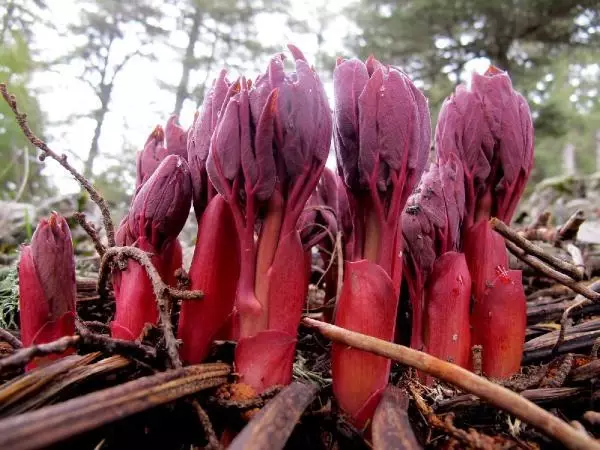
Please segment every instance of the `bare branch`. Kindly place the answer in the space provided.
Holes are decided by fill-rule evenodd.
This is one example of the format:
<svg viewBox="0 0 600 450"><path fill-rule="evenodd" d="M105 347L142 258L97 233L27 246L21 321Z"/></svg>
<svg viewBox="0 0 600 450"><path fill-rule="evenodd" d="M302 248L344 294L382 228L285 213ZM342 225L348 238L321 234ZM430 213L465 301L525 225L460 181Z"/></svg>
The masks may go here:
<svg viewBox="0 0 600 450"><path fill-rule="evenodd" d="M477 375L459 366L444 361L422 352L322 322L304 317L303 322L308 327L315 328L323 335L336 342L385 357L409 366L454 385L465 391L473 394L501 409L517 417L544 432L549 436L559 441L568 448L573 450L594 449L600 449L600 444L553 415L518 394Z"/></svg>
<svg viewBox="0 0 600 450"><path fill-rule="evenodd" d="M75 336L66 336L54 341L48 343L30 346L30 347L20 349L11 355L0 360L0 372L8 368L19 367L24 366L36 357L59 353L62 353L68 349L76 346L80 340L80 336L73 335Z"/></svg>
<svg viewBox="0 0 600 450"><path fill-rule="evenodd" d="M106 250L105 246L103 245L93 224L87 221L84 213L77 212L72 215L77 221L82 228L88 235L91 239L94 245L99 256L102 257Z"/></svg>
<svg viewBox="0 0 600 450"><path fill-rule="evenodd" d="M490 226L507 240L510 241L530 255L532 255L548 264L554 268L568 275L575 280L579 280L583 279L584 273L580 268L568 262L555 257L547 253L541 248L517 233L500 220L493 217L490 221Z"/></svg>
<svg viewBox="0 0 600 450"><path fill-rule="evenodd" d="M6 84L0 82L0 93L13 112L21 129L26 137L32 144L43 152L39 159L43 161L48 156L55 160L72 175L89 194L91 199L97 204L101 211L109 245L110 247L115 246L114 227L108 206L105 200L86 178L77 172L68 162L65 154L59 155L49 148L46 143L37 137L30 128L27 119L27 114L19 111L17 103L16 97L8 92Z"/></svg>
<svg viewBox="0 0 600 450"><path fill-rule="evenodd" d="M510 241L506 241L507 249L518 258L532 267L544 275L566 286L587 298L596 302L600 301L600 294L592 290L583 284L575 281L568 276L551 268L542 261L534 257Z"/></svg>

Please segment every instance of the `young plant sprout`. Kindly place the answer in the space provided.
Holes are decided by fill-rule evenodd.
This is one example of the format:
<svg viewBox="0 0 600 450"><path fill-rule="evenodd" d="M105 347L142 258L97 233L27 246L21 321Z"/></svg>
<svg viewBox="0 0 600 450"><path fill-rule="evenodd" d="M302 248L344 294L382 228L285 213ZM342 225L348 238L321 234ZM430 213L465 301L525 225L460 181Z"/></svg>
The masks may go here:
<svg viewBox="0 0 600 450"><path fill-rule="evenodd" d="M352 223L352 242L347 242L345 259L344 282L336 310L335 321L338 326L391 341L394 337L402 268L402 237L399 222L405 202L421 176L428 157L431 135L430 117L426 99L404 72L384 64L371 57L364 63L355 59L344 61L340 59L334 72L335 115L334 132L338 165L346 186ZM388 382L390 360L333 343L332 356L333 389L341 408L350 416L357 426L362 427L372 415Z"/></svg>
<svg viewBox="0 0 600 450"><path fill-rule="evenodd" d="M465 215L462 232L464 251L471 276L474 302L471 321L472 331L472 345L483 345L483 372L490 377L502 378L510 376L519 369L525 335L526 311L520 271L508 270L508 259L503 239L491 229L488 221L492 216L510 222L533 166L533 130L531 114L525 98L513 90L509 75L492 66L483 75L473 74L470 89L461 84L445 102L440 112L436 133L436 148L440 164L457 157L463 166L465 191Z"/></svg>
<svg viewBox="0 0 600 450"><path fill-rule="evenodd" d="M24 346L47 343L65 336L73 335L75 330L75 313L76 295L75 262L71 234L66 219L53 212L48 219L41 220L32 237L31 244L22 247L18 268L19 284L19 300L21 339ZM49 355L43 358L34 359L27 367L32 368L46 361L53 360L63 355Z"/></svg>
<svg viewBox="0 0 600 450"><path fill-rule="evenodd" d="M297 228L298 220L323 171L331 141L331 116L323 87L317 75L297 48L289 46L295 61L296 72L285 72L282 54L272 57L266 73L260 75L253 86L242 77L235 85L236 93L228 99L217 121L206 166L208 174L217 191L231 207L240 245L240 273L235 304L234 331L239 339L235 355L236 367L243 381L259 392L275 384L288 384L291 380L297 330L306 296L308 280L306 275L304 252Z"/></svg>

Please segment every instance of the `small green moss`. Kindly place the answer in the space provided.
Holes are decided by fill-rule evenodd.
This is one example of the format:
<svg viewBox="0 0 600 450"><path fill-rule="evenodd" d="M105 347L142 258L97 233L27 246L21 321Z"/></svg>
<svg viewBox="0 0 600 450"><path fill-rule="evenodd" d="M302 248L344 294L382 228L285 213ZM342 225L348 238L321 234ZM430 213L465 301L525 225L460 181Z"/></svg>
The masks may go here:
<svg viewBox="0 0 600 450"><path fill-rule="evenodd" d="M17 320L19 305L18 275L16 266L12 267L0 268L0 327L10 330L18 330Z"/></svg>

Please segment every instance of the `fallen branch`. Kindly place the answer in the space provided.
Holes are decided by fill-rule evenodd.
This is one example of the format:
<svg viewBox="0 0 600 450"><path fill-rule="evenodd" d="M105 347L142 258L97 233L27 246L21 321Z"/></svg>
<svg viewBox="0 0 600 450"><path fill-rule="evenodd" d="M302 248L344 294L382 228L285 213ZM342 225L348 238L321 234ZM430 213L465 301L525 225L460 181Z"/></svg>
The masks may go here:
<svg viewBox="0 0 600 450"><path fill-rule="evenodd" d="M91 199L97 204L101 212L109 246L115 246L115 236L114 227L107 203L97 190L92 186L90 182L68 163L66 154L59 155L47 146L47 144L35 135L31 129L27 121L27 114L19 111L16 97L8 92L6 84L0 82L0 93L13 112L22 131L31 144L39 149L43 152L39 159L42 161L49 156L55 160L72 175L89 194Z"/></svg>
<svg viewBox="0 0 600 450"><path fill-rule="evenodd" d="M559 404L568 400L579 397L586 392L584 388L560 387L562 388L542 388L526 390L519 393L524 398L536 404ZM458 395L452 398L438 402L436 406L436 412L441 413L449 411L456 411L456 408L465 409L481 407L484 403L477 396L470 394Z"/></svg>
<svg viewBox="0 0 600 450"><path fill-rule="evenodd" d="M294 428L306 409L314 399L318 391L318 387L313 384L306 384L296 381L287 386L270 401L268 405L261 409L231 443L228 449L235 450L259 450L268 448L277 449L283 449Z"/></svg>
<svg viewBox="0 0 600 450"><path fill-rule="evenodd" d="M102 258L99 271L98 288L99 295L103 298L106 294L106 285L111 267L111 262L116 258L126 258L134 260L144 267L153 287L159 313L160 321L160 325L162 329L169 358L172 367L175 368L183 367L179 355L178 348L178 343L173 332L172 324L170 316L170 305L171 299L197 299L202 298L203 294L201 291L183 291L171 288L163 281L147 253L135 247L113 247L108 249Z"/></svg>
<svg viewBox="0 0 600 450"><path fill-rule="evenodd" d="M75 335L73 336L66 336L52 342L43 344L35 345L18 350L10 356L0 359L0 372L8 368L20 367L25 365L30 362L33 358L58 353L62 353L68 349L76 346L79 342L81 338Z"/></svg>
<svg viewBox="0 0 600 450"><path fill-rule="evenodd" d="M584 285L574 280L570 277L553 269L540 260L527 253L527 252L510 241L506 241L506 246L509 251L522 261L529 265L536 270L546 276L568 287L574 291L593 301L600 301L600 294L593 291Z"/></svg>
<svg viewBox="0 0 600 450"><path fill-rule="evenodd" d="M0 421L0 447L15 450L25 450L43 448L87 431L159 405L171 402L187 395L218 386L226 382L231 370L229 365L221 363L214 363L186 367L145 377L85 395L34 411L10 417Z"/></svg>
<svg viewBox="0 0 600 450"><path fill-rule="evenodd" d="M562 315L560 322L560 328L558 337L556 342L552 350L552 355L555 356L557 355L561 346L564 342L566 332L567 328L571 325L572 321L569 316L571 312L577 308L582 307L591 301L581 296L577 296L571 305L565 309Z"/></svg>
<svg viewBox="0 0 600 450"><path fill-rule="evenodd" d="M567 327L572 323L569 317L570 313L574 310L580 307L584 307L590 303L590 300L586 298L579 294L574 300L564 311L561 318L560 325L561 326L558 338L552 352L553 355L556 355L564 341ZM590 285L589 289L596 292L600 289L600 281L596 281Z"/></svg>
<svg viewBox="0 0 600 450"><path fill-rule="evenodd" d="M564 342L560 347L560 353L573 352L579 352L585 348L591 349L594 343L600 335L600 319L596 318L595 319L584 321L577 325L570 327L566 330ZM523 364L527 365L544 358L551 357L558 337L561 330L553 330L529 340L525 344L523 350Z"/></svg>
<svg viewBox="0 0 600 450"><path fill-rule="evenodd" d="M423 448L418 442L416 438L408 415L409 397L405 391L393 385L388 385L383 392L381 400L374 413L372 424L372 432L373 450L379 450L392 448L406 450L418 450Z"/></svg>
<svg viewBox="0 0 600 450"><path fill-rule="evenodd" d="M206 438L208 442L208 446L205 446L205 450L219 450L223 448L217 437L211 422L210 418L206 412L202 407L198 401L194 399L191 403L198 417L199 422L205 433Z"/></svg>
<svg viewBox="0 0 600 450"><path fill-rule="evenodd" d="M330 339L343 344L389 358L409 366L454 385L466 392L472 393L544 432L549 436L559 441L569 449L600 449L600 444L575 429L565 422L556 417L519 395L501 386L497 385L458 366L444 361L422 352L338 327L333 325L307 318L303 318L303 323L307 326L314 328Z"/></svg>
<svg viewBox="0 0 600 450"><path fill-rule="evenodd" d="M564 241L574 240L582 223L586 220L583 210L578 210L560 227L549 227L551 215L549 212L542 213L535 221L532 225L518 232L519 235L531 241L542 241L557 245Z"/></svg>
<svg viewBox="0 0 600 450"><path fill-rule="evenodd" d="M479 433L473 429L466 431L456 427L453 422L454 416L452 413L445 416L443 421L439 416L435 414L431 407L425 401L414 385L409 384L408 387L415 401L416 407L426 420L429 426L441 430L463 444L465 448L485 450L493 448L495 443L493 438L484 434Z"/></svg>
<svg viewBox="0 0 600 450"><path fill-rule="evenodd" d="M549 254L541 248L517 233L500 220L495 217L489 220L491 227L506 239L524 251L526 254L534 256L563 273L568 275L575 280L581 280L584 276L584 272L582 268Z"/></svg>
<svg viewBox="0 0 600 450"><path fill-rule="evenodd" d="M0 328L0 338L9 344L16 350L21 348L23 347L22 342L11 333L7 330Z"/></svg>
<svg viewBox="0 0 600 450"><path fill-rule="evenodd" d="M156 350L152 347L140 343L135 341L130 341L112 338L110 336L94 333L88 330L81 321L76 321L76 327L77 331L81 337L80 345L85 346L87 345L95 350L101 350L109 354L118 354L127 357L138 359L146 363L156 361L157 355Z"/></svg>
<svg viewBox="0 0 600 450"><path fill-rule="evenodd" d="M557 234L557 240L561 241L572 240L576 237L580 227L586 220L585 214L583 210L578 210L571 215L567 221L559 230Z"/></svg>

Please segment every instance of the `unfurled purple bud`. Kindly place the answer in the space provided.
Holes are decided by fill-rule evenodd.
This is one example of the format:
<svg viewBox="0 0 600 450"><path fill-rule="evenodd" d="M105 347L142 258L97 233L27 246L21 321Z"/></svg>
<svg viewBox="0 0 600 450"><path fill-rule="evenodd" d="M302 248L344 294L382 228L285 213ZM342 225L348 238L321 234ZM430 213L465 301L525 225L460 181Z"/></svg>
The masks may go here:
<svg viewBox="0 0 600 450"><path fill-rule="evenodd" d="M237 92L236 86L229 82L226 77L226 70L222 70L205 97L201 110L190 130L187 143L187 158L192 179L194 207L197 218L199 218L202 212L212 197L214 192L206 174L206 161L208 157L212 136L222 109L228 98Z"/></svg>
<svg viewBox="0 0 600 450"><path fill-rule="evenodd" d="M167 153L179 156L184 159L187 159L187 134L189 133L180 126L177 115L172 115L167 122L165 129L165 134Z"/></svg>
<svg viewBox="0 0 600 450"><path fill-rule="evenodd" d="M339 61L334 73L335 109L335 139L338 163L347 185L355 192L376 186L379 191L386 192L398 177L409 188L402 194L402 205L410 193L410 188L416 184L425 166L429 151L431 130L429 112L426 99L404 72L394 67L384 65L371 57L366 64L356 59Z"/></svg>
<svg viewBox="0 0 600 450"><path fill-rule="evenodd" d="M301 51L293 45L288 46L295 62L296 72L284 72L284 54L278 54L272 57L266 73L258 77L249 95L250 105L253 119L257 124L267 108L272 108L275 133L274 137L278 157L282 159L285 172L277 174L280 178L287 177L295 179L313 164L320 167L327 158L331 140L331 128L332 124L331 113L323 86L317 74L310 66ZM266 139L271 137L266 133Z"/></svg>
<svg viewBox="0 0 600 450"><path fill-rule="evenodd" d="M289 46L295 59L296 71L288 74L278 88L275 119L275 136L279 151L285 163L287 175L293 179L297 177L312 165L318 167L324 164L328 155L331 141L332 123L331 113L323 86L316 72L310 67L302 53L295 47Z"/></svg>
<svg viewBox="0 0 600 450"><path fill-rule="evenodd" d="M157 125L148 138L142 151L138 152L136 159L137 171L136 186L136 190L140 188L143 183L152 175L161 162L168 154L166 149L164 146L164 140L165 134L163 128L159 125Z"/></svg>
<svg viewBox="0 0 600 450"><path fill-rule="evenodd" d="M260 200L265 200L269 198L273 191L276 179L275 164L273 153L273 115L275 94L271 96L257 122L252 123L248 94L248 85L243 77L237 84L240 90L228 100L217 123L212 139L211 148L206 164L206 169L216 190L227 199L237 194L231 191L230 185L242 174L253 195ZM252 136L253 125L255 129L254 140Z"/></svg>
<svg viewBox="0 0 600 450"><path fill-rule="evenodd" d="M176 238L186 222L191 205L192 189L189 169L184 159L174 155L169 155L162 162L153 174L142 187L135 197L128 215L128 223L129 231L136 240L142 237L158 250L167 242Z"/></svg>
<svg viewBox="0 0 600 450"><path fill-rule="evenodd" d="M182 266L182 249L177 238L187 219L191 205L192 189L188 166L184 159L175 155L168 155L137 193L126 217L122 220L116 235L117 244L134 246L152 254L151 261L164 281L172 287L175 283L175 271ZM115 290L116 308L115 317L111 325L112 336L121 339L134 340L138 338L146 323L156 324L158 316L152 284L143 267L136 261L130 260L123 271L116 267L113 273L113 285Z"/></svg>
<svg viewBox="0 0 600 450"><path fill-rule="evenodd" d="M525 98L513 89L508 75L492 66L484 75L473 73L470 89L463 85L459 86L454 94L445 101L440 114L436 131L436 147L440 161L445 161L454 153L464 167L467 211L467 225L471 226L479 220L495 216L504 221L509 222L521 196L533 165L533 130L531 114Z"/></svg>
<svg viewBox="0 0 600 450"><path fill-rule="evenodd" d="M464 193L462 167L453 160L440 166L432 164L429 169L423 176L416 190L409 199L402 216L402 228L407 252L425 276L429 273L435 259L448 251L458 250L460 246L460 232L464 211Z"/></svg>

